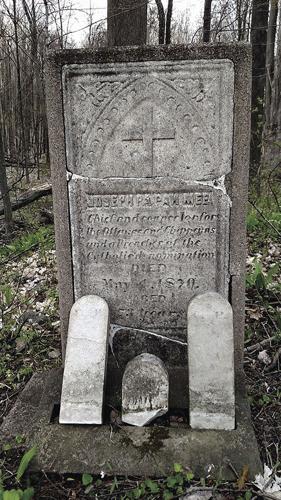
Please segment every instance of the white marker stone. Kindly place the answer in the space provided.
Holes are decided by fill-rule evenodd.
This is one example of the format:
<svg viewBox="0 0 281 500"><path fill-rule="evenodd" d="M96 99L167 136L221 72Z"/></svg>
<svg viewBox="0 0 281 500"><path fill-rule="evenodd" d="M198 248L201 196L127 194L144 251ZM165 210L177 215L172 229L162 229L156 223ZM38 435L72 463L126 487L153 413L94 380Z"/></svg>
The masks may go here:
<svg viewBox="0 0 281 500"><path fill-rule="evenodd" d="M221 429L230 430L235 428L234 367L233 315L231 306L228 301L215 291L198 295L192 299L188 306L187 321L189 384L190 424L192 428L203 429Z"/></svg>
<svg viewBox="0 0 281 500"><path fill-rule="evenodd" d="M131 360L127 365L123 376L122 387L122 421L135 426L143 426L149 423L156 418L165 414L168 410L169 384L167 371L162 361L157 357L151 354L144 353Z"/></svg>
<svg viewBox="0 0 281 500"><path fill-rule="evenodd" d="M105 300L95 295L88 295L81 298L75 302L71 310L70 314L62 392L59 422L63 424L101 424L107 357L109 314L108 306Z"/></svg>

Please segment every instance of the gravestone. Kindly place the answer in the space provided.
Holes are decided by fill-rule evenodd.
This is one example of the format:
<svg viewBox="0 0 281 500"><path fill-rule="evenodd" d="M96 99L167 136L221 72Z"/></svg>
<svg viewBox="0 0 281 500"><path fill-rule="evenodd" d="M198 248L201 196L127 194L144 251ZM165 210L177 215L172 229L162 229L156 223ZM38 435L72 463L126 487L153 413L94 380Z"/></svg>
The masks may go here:
<svg viewBox="0 0 281 500"><path fill-rule="evenodd" d="M230 199L225 186L225 176L231 173L233 124L234 64L228 59L215 59L211 61L164 61L65 65L62 72L70 222L74 293L75 300L87 294L93 294L103 297L109 305L112 322L123 326L149 330L175 340L186 340L186 303L193 295L213 289L227 297L229 290ZM168 345L164 360L172 372ZM180 405L188 406L184 394ZM181 367L186 371L186 363Z"/></svg>
<svg viewBox="0 0 281 500"><path fill-rule="evenodd" d="M87 294L99 295L108 303L112 323L121 327L139 330L137 343L128 341L128 356L120 366L115 363L119 355L118 342L112 342L115 357L109 356L107 400L112 405L120 404L120 390L123 372L128 361L140 353L142 336L146 336L145 351L157 356L157 334L161 344L162 358L173 381L170 390L170 406L188 407L188 391L181 390L183 385L187 388L187 357L181 352L176 358L173 351L173 342L186 343L186 309L188 301L195 295L212 290L231 300L234 316L235 368L237 377L242 372L244 319L245 216L247 193L247 179L250 59L246 46L227 47L175 48L113 49L109 51L69 51L62 58L56 53L51 59L48 80L48 100L56 227L63 348L66 342L68 317L73 301ZM163 350L163 337L168 340Z"/></svg>
<svg viewBox="0 0 281 500"><path fill-rule="evenodd" d="M189 392L190 424L192 428L203 429L219 429L230 430L235 428L234 372L233 331L233 318L232 309L228 301L216 292L209 292L195 296L188 305L187 318L188 358L189 376Z"/></svg>
<svg viewBox="0 0 281 500"><path fill-rule="evenodd" d="M168 403L169 383L167 371L162 361L158 357L144 352L132 360L127 365L123 376L122 387L122 421L132 425L141 426L148 424L154 419L163 415L168 411Z"/></svg>
<svg viewBox="0 0 281 500"><path fill-rule="evenodd" d="M100 473L101 467L109 475L162 475L170 472L172 463L179 463L193 470L197 477L204 477L209 464L214 464L214 472L222 474L225 479L234 477L229 462L238 470L249 463L251 476L258 472L260 464L246 397L243 373L245 274L246 249L245 238L249 144L251 55L249 47L242 44L205 46L173 46L118 48L106 50L75 50L55 52L49 55L46 83L59 288L62 345L65 352L70 310L75 301L86 295L97 295L106 301L110 310L112 354L109 352L105 404L120 409L122 379L127 362L143 352L159 356L169 374L169 407L188 410L188 373L186 348L187 304L196 295L212 291L229 300L233 310L234 338L234 360L236 384L236 425L234 430L193 430L184 424L178 428L126 427L112 436L110 426L77 426L57 424L50 409L59 399L61 372L45 374L32 380L3 428L4 436L9 428L21 435L23 429L16 416L25 414L27 443L42 443L37 459L38 466L47 471ZM46 387L43 396L33 388ZM29 400L32 393L37 395L35 404ZM120 461L126 447L126 459Z"/></svg>
<svg viewBox="0 0 281 500"><path fill-rule="evenodd" d="M104 299L96 296L83 296L73 304L70 314L68 335L62 391L59 422L63 424L102 424L103 404L106 371L108 340L109 318L108 307Z"/></svg>

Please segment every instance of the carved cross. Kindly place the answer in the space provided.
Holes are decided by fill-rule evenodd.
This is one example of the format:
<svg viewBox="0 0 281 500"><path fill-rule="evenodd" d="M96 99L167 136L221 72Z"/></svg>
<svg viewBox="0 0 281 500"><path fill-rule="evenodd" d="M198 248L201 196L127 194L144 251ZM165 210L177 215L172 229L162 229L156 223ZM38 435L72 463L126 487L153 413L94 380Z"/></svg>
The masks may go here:
<svg viewBox="0 0 281 500"><path fill-rule="evenodd" d="M175 128L163 127L154 128L154 121L153 104L148 109L144 125L140 128L131 129L128 133L126 137L121 140L124 142L142 142L144 147L145 152L150 162L153 176L154 150L154 142L164 140L175 140Z"/></svg>

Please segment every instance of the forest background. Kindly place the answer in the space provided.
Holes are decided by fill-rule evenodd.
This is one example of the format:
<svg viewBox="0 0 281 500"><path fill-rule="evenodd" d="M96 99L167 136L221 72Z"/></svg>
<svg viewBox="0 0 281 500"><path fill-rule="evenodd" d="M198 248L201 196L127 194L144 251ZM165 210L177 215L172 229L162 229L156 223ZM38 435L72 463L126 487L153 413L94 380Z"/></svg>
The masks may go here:
<svg viewBox="0 0 281 500"><path fill-rule="evenodd" d="M70 0L0 0L0 266L1 274L0 299L0 420L5 417L21 390L34 372L57 366L61 363L54 237L44 76L47 50L79 46L97 48L107 46L107 18L99 14L100 0L89 0L89 5L75 4ZM281 400L281 277L280 273L281 233L281 0L206 0L202 3L202 16L193 1L148 0L147 44L235 42L249 42L252 46L252 105L249 203L247 221L249 252L247 263L246 300L245 369L253 422L263 461L273 474L280 472ZM43 474L30 485L34 498L86 498L93 493L99 498L178 498L187 486L196 486L177 463L171 477L147 483L135 479L97 478L50 477ZM0 497L4 489L19 488L16 471L24 447L24 436L18 436L17 443L5 443L0 460ZM245 500L262 495L255 485L247 483L247 469L237 472L238 484L231 485L209 475L203 481L206 487L219 491L228 498L243 496ZM113 429L119 422L115 411L109 415Z"/></svg>

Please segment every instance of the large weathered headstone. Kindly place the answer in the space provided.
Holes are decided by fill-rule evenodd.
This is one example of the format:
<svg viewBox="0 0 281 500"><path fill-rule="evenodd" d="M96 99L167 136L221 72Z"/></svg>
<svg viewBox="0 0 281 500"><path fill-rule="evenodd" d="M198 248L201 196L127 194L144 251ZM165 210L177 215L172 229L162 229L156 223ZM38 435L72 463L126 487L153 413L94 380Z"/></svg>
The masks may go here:
<svg viewBox="0 0 281 500"><path fill-rule="evenodd" d="M122 389L122 418L123 422L138 426L146 425L156 418L165 414L168 410L169 385L168 374L163 362L157 357L151 354L144 353L131 360L127 365L123 376Z"/></svg>
<svg viewBox="0 0 281 500"><path fill-rule="evenodd" d="M121 409L120 390L124 367L127 361L143 351L161 356L169 373L170 393L177 391L174 408L186 408L188 388L185 350L187 322L186 305L192 296L212 290L230 299L233 310L237 412L235 431L191 430L182 425L178 428L132 427L110 439L110 429L106 426L64 426L50 423L50 408L57 400L60 381L57 373L33 378L7 424L14 432L27 434L29 444L39 442L38 460L44 470L100 473L101 463L107 474L151 475L168 474L173 461L188 464L198 477L202 477L210 463L215 465L215 471L229 478L232 474L228 460L239 470L247 462L252 477L258 472L260 464L244 389L243 368L244 304L244 272L246 256L245 234L250 116L251 52L245 44L223 45L206 44L202 46L180 46L61 51L50 54L46 79L50 152L51 158L63 349L66 343L69 315L73 302L84 295L98 295L107 301L116 334L112 341L115 356L109 355L107 401ZM31 396L35 384L39 387L35 403ZM39 414L41 428L39 433L35 424ZM126 445L126 460L119 461ZM45 385L47 389L42 398L40 387ZM18 420L18 414L27 416Z"/></svg>
<svg viewBox="0 0 281 500"><path fill-rule="evenodd" d="M102 424L102 418L104 391L106 370L109 316L108 307L104 299L97 296L90 295L83 297L76 301L71 309L63 381L59 422L66 424Z"/></svg>
<svg viewBox="0 0 281 500"><path fill-rule="evenodd" d="M235 428L234 367L233 315L231 306L227 300L219 294L214 292L208 292L199 295L192 299L188 306L187 323L189 386L190 424L192 428L203 429L219 429L230 430Z"/></svg>
<svg viewBox="0 0 281 500"><path fill-rule="evenodd" d="M249 87L246 83L250 59L246 47L206 47L200 49L176 48L115 49L108 52L69 52L65 58L55 55L49 73L48 102L52 125L50 132L54 186L56 232L60 278L60 296L63 337L65 343L68 310L72 301L69 288L76 300L84 295L93 294L103 297L109 305L112 323L149 332L168 338L163 359L170 375L178 369L177 382L170 389L182 395L182 406L186 407L187 397L182 391L182 380L187 376L187 364L179 357L171 356L173 341L186 342L186 304L194 295L212 290L227 298L231 295L234 317L236 368L238 373L242 369L245 239L245 214L247 187L248 122ZM110 370L115 366L119 378L122 373L110 355ZM131 341L132 351L127 357L135 357L136 349ZM145 351L154 353L148 340ZM61 94L56 93L61 84Z"/></svg>
<svg viewBox="0 0 281 500"><path fill-rule="evenodd" d="M229 197L225 194L224 177L231 169L233 97L234 72L232 62L215 60L211 64L207 61L159 62L116 64L106 64L65 66L63 74L68 168L73 175L68 183L73 257L74 287L76 299L90 292L104 297L108 302L113 321L118 324L157 331L168 336L181 336L186 325L186 301L196 293L214 289L227 296L229 277Z"/></svg>

